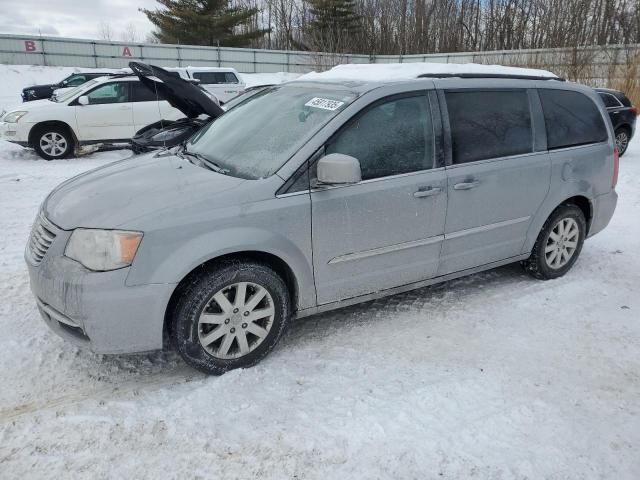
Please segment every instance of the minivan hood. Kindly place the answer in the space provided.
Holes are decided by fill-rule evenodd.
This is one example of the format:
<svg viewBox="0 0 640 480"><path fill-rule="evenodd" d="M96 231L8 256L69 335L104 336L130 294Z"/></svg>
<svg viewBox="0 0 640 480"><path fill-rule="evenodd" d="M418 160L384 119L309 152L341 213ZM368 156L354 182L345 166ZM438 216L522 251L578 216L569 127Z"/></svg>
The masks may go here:
<svg viewBox="0 0 640 480"><path fill-rule="evenodd" d="M195 165L184 159L167 152L133 157L104 166L77 176L61 184L50 193L43 205L44 215L53 223L62 229L68 230L80 227L89 228L117 228L127 224L135 226L135 220L164 209L195 202L206 196L208 200L236 187L247 180L219 174Z"/></svg>
<svg viewBox="0 0 640 480"><path fill-rule="evenodd" d="M194 118L200 115L205 114L212 118L216 118L224 113L220 106L214 102L203 92L198 87L186 80L174 76L167 71L159 67L138 62L130 62L129 65L135 75L137 75L141 82L153 91L157 91L159 96L169 102L171 106L179 110L189 118Z"/></svg>

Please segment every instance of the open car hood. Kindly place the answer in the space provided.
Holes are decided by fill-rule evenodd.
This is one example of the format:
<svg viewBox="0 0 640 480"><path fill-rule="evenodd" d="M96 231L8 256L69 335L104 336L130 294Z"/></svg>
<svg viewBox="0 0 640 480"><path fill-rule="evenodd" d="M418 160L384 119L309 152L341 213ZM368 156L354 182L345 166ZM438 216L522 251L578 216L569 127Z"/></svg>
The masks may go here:
<svg viewBox="0 0 640 480"><path fill-rule="evenodd" d="M159 67L138 62L130 62L129 66L132 70L134 74L138 76L142 83L153 91L157 91L159 97L169 102L170 105L184 113L188 118L195 118L202 114L206 114L212 118L216 118L224 113L221 107L214 103L200 88L188 81L171 75L169 72Z"/></svg>

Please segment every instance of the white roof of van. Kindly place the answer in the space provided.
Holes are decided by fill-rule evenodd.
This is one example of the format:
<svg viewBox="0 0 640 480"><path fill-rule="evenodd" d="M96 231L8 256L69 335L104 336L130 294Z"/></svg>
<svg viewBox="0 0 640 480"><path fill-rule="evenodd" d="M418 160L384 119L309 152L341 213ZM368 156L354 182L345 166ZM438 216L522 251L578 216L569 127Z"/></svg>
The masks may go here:
<svg viewBox="0 0 640 480"><path fill-rule="evenodd" d="M207 72L232 72L236 73L236 69L229 67L199 67L187 66L186 69L190 71L194 71L196 72L200 71Z"/></svg>
<svg viewBox="0 0 640 480"><path fill-rule="evenodd" d="M297 80L324 81L344 80L353 81L380 82L416 79L421 75L455 75L466 74L531 76L557 78L554 73L544 70L470 63L462 64L440 63L392 63L388 64L344 64L336 66L325 72L312 72L302 76Z"/></svg>

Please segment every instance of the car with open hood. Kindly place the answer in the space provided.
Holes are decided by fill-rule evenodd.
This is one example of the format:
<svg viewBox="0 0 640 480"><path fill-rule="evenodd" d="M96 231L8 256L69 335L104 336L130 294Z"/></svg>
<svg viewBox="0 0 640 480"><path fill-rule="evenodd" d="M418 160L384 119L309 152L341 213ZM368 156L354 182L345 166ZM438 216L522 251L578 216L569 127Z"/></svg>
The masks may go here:
<svg viewBox="0 0 640 480"><path fill-rule="evenodd" d="M71 90L51 98L24 103L3 115L0 119L0 139L15 143L24 147L33 147L41 157L48 160L68 157L79 151L85 145L108 144L118 144L127 145L137 130L161 119L175 120L184 116L183 112L173 106L158 93L164 90L152 84L153 90L136 76L129 74L122 74L93 79Z"/></svg>
<svg viewBox="0 0 640 480"><path fill-rule="evenodd" d="M174 120L164 118L152 123L137 131L131 140L130 147L134 153L142 153L156 149L173 147L184 142L199 129L207 123L221 115L224 111L220 106L217 98L201 87L197 81L186 80L173 72L159 67L138 62L132 62L128 65L138 77L142 83L173 107L183 113L186 117Z"/></svg>

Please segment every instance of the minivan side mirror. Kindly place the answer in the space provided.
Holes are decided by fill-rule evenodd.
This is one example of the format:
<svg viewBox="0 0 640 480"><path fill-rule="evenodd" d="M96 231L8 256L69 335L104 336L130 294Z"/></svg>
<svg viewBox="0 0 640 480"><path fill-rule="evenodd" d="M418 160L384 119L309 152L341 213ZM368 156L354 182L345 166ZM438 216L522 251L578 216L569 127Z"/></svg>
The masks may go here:
<svg viewBox="0 0 640 480"><path fill-rule="evenodd" d="M89 105L89 100L88 96L84 95L83 95L78 98L78 103L81 105Z"/></svg>
<svg viewBox="0 0 640 480"><path fill-rule="evenodd" d="M354 184L361 181L361 169L359 160L354 157L348 155L337 153L333 153L323 157L318 161L317 170L317 180L318 184L327 185L335 185Z"/></svg>

